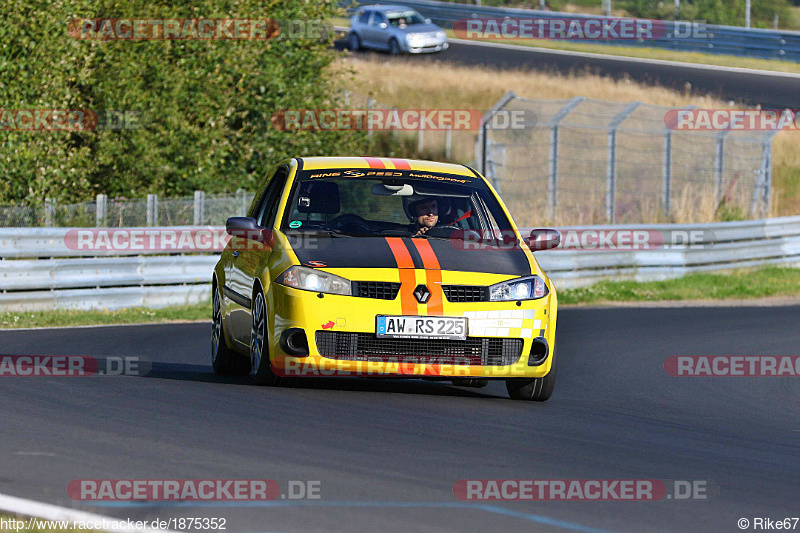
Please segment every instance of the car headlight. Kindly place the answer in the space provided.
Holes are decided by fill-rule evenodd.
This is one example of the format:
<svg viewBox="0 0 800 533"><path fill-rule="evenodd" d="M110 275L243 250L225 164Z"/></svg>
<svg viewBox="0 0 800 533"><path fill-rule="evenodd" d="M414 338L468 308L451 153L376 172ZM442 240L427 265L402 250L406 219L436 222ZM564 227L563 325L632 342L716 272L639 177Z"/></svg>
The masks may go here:
<svg viewBox="0 0 800 533"><path fill-rule="evenodd" d="M519 278L496 284L489 287L490 295L490 301L504 301L529 300L542 298L548 294L548 290L543 280L537 276L530 276L523 278Z"/></svg>
<svg viewBox="0 0 800 533"><path fill-rule="evenodd" d="M344 278L331 274L310 268L299 266L292 266L276 278L277 283L294 288L321 293L337 294L342 295L351 295L351 282Z"/></svg>
<svg viewBox="0 0 800 533"><path fill-rule="evenodd" d="M413 42L418 41L424 38L424 34L407 34L406 36L406 40L409 44Z"/></svg>

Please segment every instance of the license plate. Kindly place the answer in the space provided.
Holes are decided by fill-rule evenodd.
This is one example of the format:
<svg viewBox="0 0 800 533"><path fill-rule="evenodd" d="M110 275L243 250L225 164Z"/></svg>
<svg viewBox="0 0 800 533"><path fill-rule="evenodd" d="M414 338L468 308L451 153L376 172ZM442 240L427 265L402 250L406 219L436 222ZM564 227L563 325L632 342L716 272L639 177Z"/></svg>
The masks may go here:
<svg viewBox="0 0 800 533"><path fill-rule="evenodd" d="M419 338L465 340L467 336L467 317L400 316L389 316L377 315L376 334L378 338Z"/></svg>

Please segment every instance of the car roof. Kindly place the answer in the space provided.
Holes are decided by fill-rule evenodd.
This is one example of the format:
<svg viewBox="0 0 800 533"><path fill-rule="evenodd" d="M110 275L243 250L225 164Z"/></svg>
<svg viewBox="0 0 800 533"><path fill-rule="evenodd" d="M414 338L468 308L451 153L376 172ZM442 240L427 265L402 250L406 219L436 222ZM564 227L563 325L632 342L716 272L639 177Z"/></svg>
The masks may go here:
<svg viewBox="0 0 800 533"><path fill-rule="evenodd" d="M408 6L398 5L393 5L375 4L373 5L363 5L358 9L368 9L376 11L387 12L393 11L410 10L414 10L414 8Z"/></svg>
<svg viewBox="0 0 800 533"><path fill-rule="evenodd" d="M302 170L340 169L401 169L425 172L436 172L474 177L474 172L469 168L463 165L421 160L393 158L363 157L305 157L297 159L302 159Z"/></svg>

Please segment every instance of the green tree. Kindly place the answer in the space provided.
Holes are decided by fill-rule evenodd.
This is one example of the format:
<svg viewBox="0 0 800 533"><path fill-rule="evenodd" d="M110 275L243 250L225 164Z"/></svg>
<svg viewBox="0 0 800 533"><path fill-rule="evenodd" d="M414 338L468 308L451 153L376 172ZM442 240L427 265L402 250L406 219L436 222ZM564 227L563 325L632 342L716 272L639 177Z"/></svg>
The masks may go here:
<svg viewBox="0 0 800 533"><path fill-rule="evenodd" d="M283 132L270 125L270 117L279 109L342 107L341 91L328 69L336 53L331 49L332 34L319 39L310 23L340 14L336 1L309 2L301 0L197 0L191 5L160 0L7 0L0 19L0 109L81 109L134 111L141 115L139 130L47 131L0 131L0 201L39 201L46 195L63 201L89 199L101 192L111 195L140 196L150 191L168 195L185 194L195 189L217 192L253 187L265 170L278 159L296 155L326 155L363 152L368 140L362 132ZM179 18L271 19L296 22L307 29L304 36L281 37L271 40L81 40L68 36L69 23L75 18Z"/></svg>

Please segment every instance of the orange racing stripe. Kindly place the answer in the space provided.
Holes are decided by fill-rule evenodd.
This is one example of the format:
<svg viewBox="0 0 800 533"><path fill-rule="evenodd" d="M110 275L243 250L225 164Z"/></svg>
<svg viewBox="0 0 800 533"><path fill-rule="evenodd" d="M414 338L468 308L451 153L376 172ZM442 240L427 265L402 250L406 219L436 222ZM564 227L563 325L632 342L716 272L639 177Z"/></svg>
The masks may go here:
<svg viewBox="0 0 800 533"><path fill-rule="evenodd" d="M395 169L407 170L411 170L410 164L406 161L402 159L396 158L390 158L390 160L394 165Z"/></svg>
<svg viewBox="0 0 800 533"><path fill-rule="evenodd" d="M430 299L427 304L427 315L438 316L443 315L443 291L441 286L442 278L439 262L434 251L429 242L425 239L413 239L414 244L418 251L422 259L425 270L427 285L431 293Z"/></svg>
<svg viewBox="0 0 800 533"><path fill-rule="evenodd" d="M380 158L370 157L364 157L364 158L371 168L378 168L382 169L387 167L386 166L383 161L382 162Z"/></svg>
<svg viewBox="0 0 800 533"><path fill-rule="evenodd" d="M389 245L398 267L401 285L400 292L402 315L418 315L418 309L413 292L416 285L416 281L413 260L402 239L398 237L386 237L386 240Z"/></svg>

